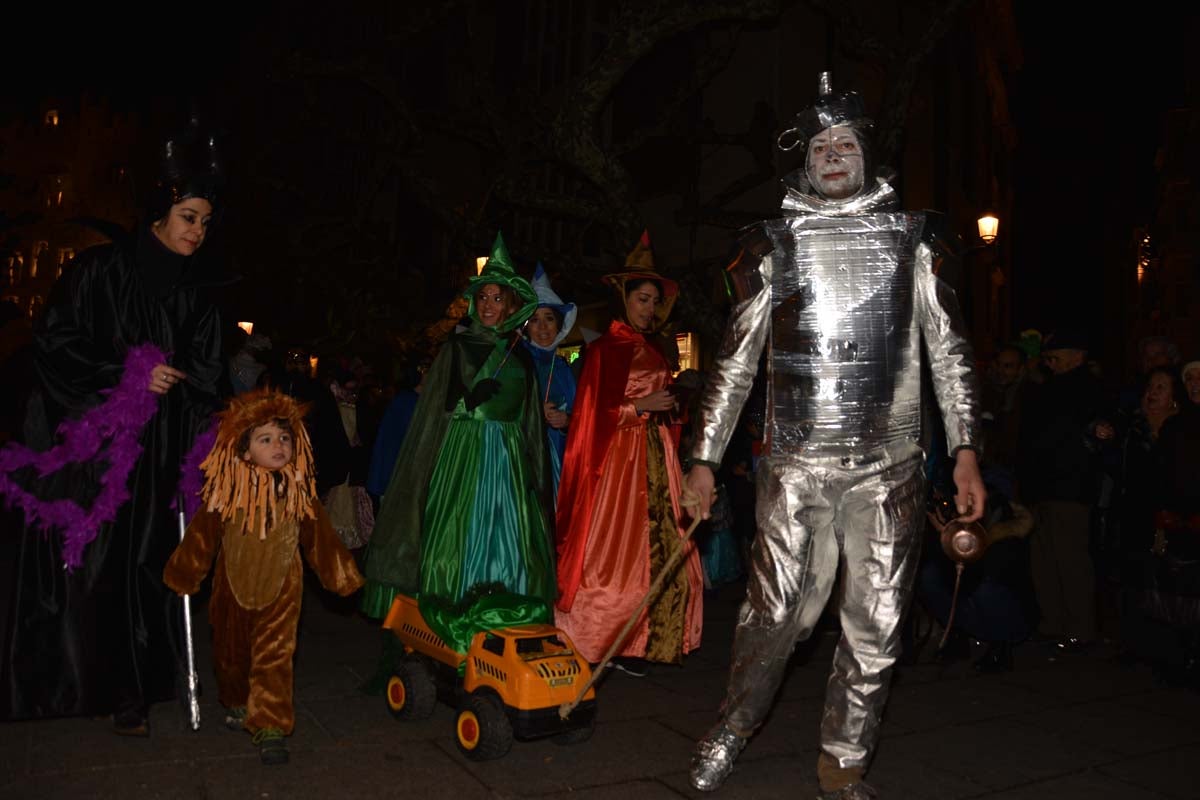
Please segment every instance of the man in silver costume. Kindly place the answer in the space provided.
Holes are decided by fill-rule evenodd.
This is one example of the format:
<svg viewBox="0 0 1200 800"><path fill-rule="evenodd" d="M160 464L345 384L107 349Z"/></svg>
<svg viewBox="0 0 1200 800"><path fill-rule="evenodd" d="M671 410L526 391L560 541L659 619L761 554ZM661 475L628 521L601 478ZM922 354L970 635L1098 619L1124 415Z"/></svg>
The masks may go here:
<svg viewBox="0 0 1200 800"><path fill-rule="evenodd" d="M837 579L841 579L840 617L842 632L827 689L818 766L822 798L843 800L878 796L862 779L874 748L918 560L925 505L924 454L920 444L922 339L955 465L956 505L964 521L981 517L986 496L976 460L978 410L970 344L965 337L953 292L932 271L932 252L921 240L924 216L894 211L898 199L884 177L873 175L866 139L870 126L857 93L833 93L829 73L821 73L818 100L778 139L781 150L806 145L807 167L785 178L784 217L751 227L732 273L739 290L712 378L702 400L688 484L708 508L714 475L751 387L763 348L767 350L767 396L764 453L757 480L757 527L746 599L740 612L722 721L698 743L690 775L694 788L715 791L732 770L734 760L769 712L795 643L810 636Z"/></svg>

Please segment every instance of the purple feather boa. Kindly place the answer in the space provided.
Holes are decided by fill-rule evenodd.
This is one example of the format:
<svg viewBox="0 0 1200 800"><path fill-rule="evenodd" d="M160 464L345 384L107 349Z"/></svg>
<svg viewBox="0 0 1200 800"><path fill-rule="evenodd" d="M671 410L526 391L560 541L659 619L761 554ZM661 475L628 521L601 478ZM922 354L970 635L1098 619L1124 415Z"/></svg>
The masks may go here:
<svg viewBox="0 0 1200 800"><path fill-rule="evenodd" d="M215 444L219 426L215 419L209 428L197 436L191 448L182 462L178 486L179 493L184 498L185 516L190 521L200 507L204 478L200 465L210 453ZM171 508L177 509L177 499L172 501Z"/></svg>
<svg viewBox="0 0 1200 800"><path fill-rule="evenodd" d="M148 389L153 368L167 359L154 344L144 344L129 349L121 379L115 387L104 392L107 396L103 403L89 410L77 419L63 421L55 431L61 442L42 453L14 443L0 449L0 492L9 507L18 506L24 511L27 524L48 534L56 528L62 531L62 555L68 570L80 566L84 549L97 536L102 525L114 520L120 507L129 499L128 478L143 450L139 440L146 425L157 410L157 396ZM71 499L41 500L12 480L12 473L23 468L34 468L39 478L57 472L67 465L96 460L106 461L110 466L100 478L101 490L90 508L85 509Z"/></svg>

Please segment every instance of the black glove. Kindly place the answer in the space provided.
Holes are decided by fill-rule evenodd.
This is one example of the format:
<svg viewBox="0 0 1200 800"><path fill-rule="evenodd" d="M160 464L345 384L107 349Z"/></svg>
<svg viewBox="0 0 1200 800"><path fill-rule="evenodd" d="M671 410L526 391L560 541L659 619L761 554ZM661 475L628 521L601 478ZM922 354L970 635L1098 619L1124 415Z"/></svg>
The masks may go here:
<svg viewBox="0 0 1200 800"><path fill-rule="evenodd" d="M476 383L467 394L465 400L465 405L468 410L473 410L489 400L499 393L501 386L500 382L493 378L487 378Z"/></svg>
<svg viewBox="0 0 1200 800"><path fill-rule="evenodd" d="M466 393L465 387L459 381L452 381L447 388L445 399L445 411L449 413L454 411L460 398L462 398Z"/></svg>

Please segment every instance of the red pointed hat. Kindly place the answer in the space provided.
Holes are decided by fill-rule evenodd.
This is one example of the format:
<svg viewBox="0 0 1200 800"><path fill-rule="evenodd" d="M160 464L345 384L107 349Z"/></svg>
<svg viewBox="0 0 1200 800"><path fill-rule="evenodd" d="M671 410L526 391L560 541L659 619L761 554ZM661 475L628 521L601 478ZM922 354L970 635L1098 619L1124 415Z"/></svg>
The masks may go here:
<svg viewBox="0 0 1200 800"><path fill-rule="evenodd" d="M659 329L664 325L679 294L679 288L676 282L659 274L655 269L654 257L648 230L644 230L637 244L625 260L626 271L605 275L602 280L614 289L623 300L626 293L626 287L630 281L648 279L656 281L662 288L663 295L661 303L655 315L656 319L655 330Z"/></svg>

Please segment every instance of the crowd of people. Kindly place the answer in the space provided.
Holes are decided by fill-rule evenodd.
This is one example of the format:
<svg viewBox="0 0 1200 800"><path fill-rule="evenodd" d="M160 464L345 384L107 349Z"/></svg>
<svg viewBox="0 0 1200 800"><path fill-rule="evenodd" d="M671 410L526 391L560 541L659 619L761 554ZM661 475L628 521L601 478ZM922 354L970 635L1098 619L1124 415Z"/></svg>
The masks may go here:
<svg viewBox="0 0 1200 800"><path fill-rule="evenodd" d="M1149 336L1140 341L1138 376L1117 392L1105 392L1101 365L1088 357L1092 345L1083 331L1063 325L1044 339L1033 330L996 353L985 374L983 470L990 492L991 547L980 570L964 586L965 606L960 598L957 637L950 638L941 658L965 657L969 637L988 645L977 666L984 671L1012 669L1012 645L1027 641L1048 645L1052 652L1087 652L1105 637L1101 624L1106 614L1120 621L1115 631L1122 660L1149 662L1164 682L1200 685L1194 630L1200 623L1200 566L1195 559L1200 507L1200 390L1200 362L1181 363L1177 347L1165 336ZM946 563L933 556L918 589L935 615L945 620L949 603L947 584L954 581Z"/></svg>
<svg viewBox="0 0 1200 800"><path fill-rule="evenodd" d="M293 731L292 671L305 561L329 590L357 597L366 618L383 618L399 593L416 597L426 622L450 646L464 652L484 621L556 623L575 637L582 653L596 663L668 558L684 546L676 397L669 391L674 363L659 334L678 289L655 271L648 237L637 245L625 270L610 276L615 321L591 346L582 373L556 352L574 324L578 309L558 296L540 265L532 281L520 275L500 235L484 268L464 291L469 311L429 363L391 390L358 358L330 358L317 370L304 347L275 347L266 332L245 333L222 322L208 287L218 282L200 253L221 200L219 175L180 164L164 173L159 200L133 238L84 252L29 337L32 387L19 437L4 460L5 482L25 515L3 662L3 719L109 714L119 735L150 736L148 706L174 695L178 670L180 598L197 594L211 573L209 608L219 697L228 727L250 732L264 764L287 762L286 738ZM698 556L692 546L684 566L622 647L617 667L643 675L648 661L677 664L700 643L703 585ZM85 509L97 486L128 486L106 515L88 514L82 542L44 533L58 521L46 510L63 501ZM101 441L85 451L66 431L76 415L101 431ZM33 488L28 480L43 453L57 460L48 480ZM151 397L148 420L126 415L127 395ZM191 516L181 543L170 535L180 509ZM388 635L380 668L394 668L394 637ZM138 442L122 459L109 439Z"/></svg>
<svg viewBox="0 0 1200 800"><path fill-rule="evenodd" d="M226 725L250 733L264 763L285 763L292 725L292 671L305 561L329 590L352 596L367 619L383 619L399 595L413 596L432 631L460 652L492 621L554 623L594 665L615 647L615 668L638 677L653 664L678 665L702 643L704 590L745 577L747 584L720 721L697 745L690 778L698 790L716 790L768 715L794 645L818 628L831 596L840 637L827 693L817 771L824 799L875 797L865 781L895 660L917 652L916 606L945 630L937 660L961 659L982 642L981 672L1012 670L1014 646L1040 640L1054 653L1088 651L1101 637L1103 587L1115 583L1122 658L1150 660L1167 681L1198 683L1200 644L1200 360L1184 364L1168 339L1144 339L1139 379L1107 400L1084 333L1061 325L1046 338L1029 331L989 357L982 382L954 300L936 274L921 215L895 212L897 197L867 148L870 125L854 92L834 93L826 73L817 100L780 138L781 148L804 147L806 165L785 180L784 216L748 230L729 278L738 288L726 335L710 373L680 372L665 329L680 287L656 270L647 235L607 278L613 321L573 365L557 352L578 316L541 267L527 280L498 234L487 264L465 289L468 311L429 364L406 368L395 386L348 354L314 366L306 349L278 347L262 331L244 335L222 321L214 295L226 281L202 247L224 198L212 140L192 130L164 147L162 178L133 236L84 252L59 284L35 330L20 337L31 381L19 440L2 451L0 489L24 514L0 684L0 719L110 714L117 734L149 736L148 706L175 693L181 598L196 595L210 572L214 660ZM940 504L964 524L984 521L987 553L964 571L936 545L925 511ZM378 670L364 690L377 690L396 663L396 638L386 632ZM622 641L617 637L658 578L663 585ZM182 543L172 536L180 514L191 515ZM706 520L695 540L685 539L690 517ZM928 422L932 393L943 424Z"/></svg>

